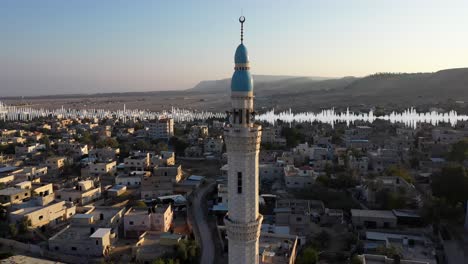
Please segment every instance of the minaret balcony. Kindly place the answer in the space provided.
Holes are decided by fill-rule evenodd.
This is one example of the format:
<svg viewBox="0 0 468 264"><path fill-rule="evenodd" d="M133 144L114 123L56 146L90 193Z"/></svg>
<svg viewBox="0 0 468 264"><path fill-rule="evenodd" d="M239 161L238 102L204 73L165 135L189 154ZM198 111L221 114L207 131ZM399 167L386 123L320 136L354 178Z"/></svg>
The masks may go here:
<svg viewBox="0 0 468 264"><path fill-rule="evenodd" d="M226 227L228 238L233 240L249 242L257 240L260 235L261 225L263 220L263 216L259 214L257 220L252 222L242 222L233 220L229 218L229 213L224 218L224 222Z"/></svg>

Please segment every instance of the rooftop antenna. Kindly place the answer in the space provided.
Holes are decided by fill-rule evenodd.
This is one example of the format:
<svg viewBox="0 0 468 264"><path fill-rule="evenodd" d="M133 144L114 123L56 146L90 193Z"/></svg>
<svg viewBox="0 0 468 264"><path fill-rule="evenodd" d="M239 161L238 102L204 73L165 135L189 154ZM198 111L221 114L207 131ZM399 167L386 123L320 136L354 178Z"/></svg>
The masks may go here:
<svg viewBox="0 0 468 264"><path fill-rule="evenodd" d="M245 17L242 15L239 17L239 21L241 24L241 43L243 43L243 24L245 21ZM242 14L242 10L241 13Z"/></svg>

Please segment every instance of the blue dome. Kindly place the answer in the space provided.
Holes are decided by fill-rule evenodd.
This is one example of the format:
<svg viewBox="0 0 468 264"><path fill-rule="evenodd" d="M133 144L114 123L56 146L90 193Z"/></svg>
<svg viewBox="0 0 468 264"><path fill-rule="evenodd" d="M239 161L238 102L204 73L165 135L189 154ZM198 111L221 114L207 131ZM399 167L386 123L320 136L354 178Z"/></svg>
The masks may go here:
<svg viewBox="0 0 468 264"><path fill-rule="evenodd" d="M253 82L252 77L249 71L238 71L238 70L234 72L231 82L231 91L238 92L248 92L253 91Z"/></svg>
<svg viewBox="0 0 468 264"><path fill-rule="evenodd" d="M237 48L235 54L235 63L248 63L248 55L247 48L243 45L245 44L240 44Z"/></svg>

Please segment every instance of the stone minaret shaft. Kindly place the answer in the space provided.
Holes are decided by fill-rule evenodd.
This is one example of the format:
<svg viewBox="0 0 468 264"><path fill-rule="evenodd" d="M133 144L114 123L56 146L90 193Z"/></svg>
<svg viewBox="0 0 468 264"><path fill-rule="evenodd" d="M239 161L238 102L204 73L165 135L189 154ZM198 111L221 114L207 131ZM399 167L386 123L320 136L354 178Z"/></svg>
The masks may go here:
<svg viewBox="0 0 468 264"><path fill-rule="evenodd" d="M259 213L259 204L258 200L259 192L258 166L261 135L261 126L254 124L254 106L253 81L249 71L250 67L246 48L242 42L236 50L235 59L235 71L231 83L231 95L232 109L229 113L229 124L225 127L224 131L228 160L228 213L225 218L225 222L229 241L229 264L237 263L254 264L259 262L259 239L262 217ZM239 19L242 25L245 21L245 17Z"/></svg>

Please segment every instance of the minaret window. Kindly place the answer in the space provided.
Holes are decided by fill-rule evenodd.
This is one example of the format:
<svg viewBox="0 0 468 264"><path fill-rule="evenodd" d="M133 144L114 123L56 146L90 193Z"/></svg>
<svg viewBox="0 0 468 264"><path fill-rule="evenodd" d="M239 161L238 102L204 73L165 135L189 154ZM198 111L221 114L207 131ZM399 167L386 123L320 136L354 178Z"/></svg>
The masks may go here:
<svg viewBox="0 0 468 264"><path fill-rule="evenodd" d="M243 110L239 110L239 124L242 124L243 119L242 116L243 118L242 111Z"/></svg>
<svg viewBox="0 0 468 264"><path fill-rule="evenodd" d="M241 194L242 192L242 172L238 172L237 175L237 190L238 194Z"/></svg>

